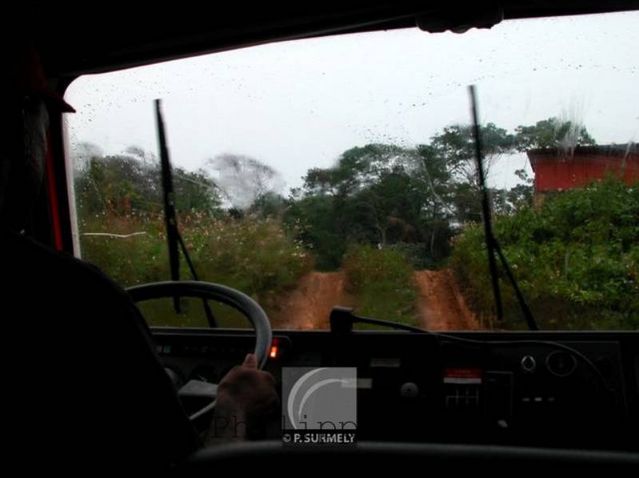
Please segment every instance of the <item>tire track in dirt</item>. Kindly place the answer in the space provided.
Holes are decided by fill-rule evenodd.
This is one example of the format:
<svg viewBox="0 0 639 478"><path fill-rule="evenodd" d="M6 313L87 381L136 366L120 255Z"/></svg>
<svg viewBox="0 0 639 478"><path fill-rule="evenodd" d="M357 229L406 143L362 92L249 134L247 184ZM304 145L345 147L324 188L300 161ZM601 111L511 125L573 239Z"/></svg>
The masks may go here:
<svg viewBox="0 0 639 478"><path fill-rule="evenodd" d="M289 329L330 329L329 320L330 312L335 305L342 305L347 306L352 305L352 300L345 292L345 276L343 272L311 272L300 279L297 287L278 300L278 309L269 313L274 328Z"/></svg>
<svg viewBox="0 0 639 478"><path fill-rule="evenodd" d="M296 288L279 297L275 309L271 308L269 315L274 328L298 330L318 330L330 328L329 321L330 312L335 305L356 306L356 300L345 292L345 274L341 272L311 272L301 278ZM480 328L474 315L467 307L450 269L414 271L414 279L418 294L417 311L421 326L429 330L476 330Z"/></svg>
<svg viewBox="0 0 639 478"><path fill-rule="evenodd" d="M419 295L418 304L418 309L422 327L431 330L474 330L479 329L478 323L474 315L468 308L457 286L452 272L447 269L442 270L424 270L415 272L415 281Z"/></svg>

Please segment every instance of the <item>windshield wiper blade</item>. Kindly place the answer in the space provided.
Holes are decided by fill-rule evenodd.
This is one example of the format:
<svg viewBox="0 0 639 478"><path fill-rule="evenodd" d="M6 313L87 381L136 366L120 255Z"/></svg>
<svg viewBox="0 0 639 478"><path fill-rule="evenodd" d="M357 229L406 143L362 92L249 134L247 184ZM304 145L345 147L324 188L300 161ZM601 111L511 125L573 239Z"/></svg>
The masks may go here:
<svg viewBox="0 0 639 478"><path fill-rule="evenodd" d="M471 104L471 110L476 162L479 184L482 196L481 200L484 231L488 255L488 261L495 304L498 323L503 323L503 307L497 269L495 254L495 240L492 228L491 211L489 193L486 183L483 161L481 135L479 124L474 85L470 85L469 89Z"/></svg>
<svg viewBox="0 0 639 478"><path fill-rule="evenodd" d="M157 127L163 196L165 226L167 235L167 242L171 280L175 281L179 281L180 277L179 264L178 238L177 219L175 207L173 181L170 161L165 133L164 123L161 110L161 100L155 99L155 107ZM179 311L179 304L176 297L175 300L176 311Z"/></svg>
<svg viewBox="0 0 639 478"><path fill-rule="evenodd" d="M164 212L171 280L180 281L180 267L179 248L181 248L194 281L199 279L187 249L179 231L175 203L175 196L173 184L173 178L161 108L161 99L155 99L155 107L159 147L163 194ZM205 314L210 327L217 327L217 322L206 299L202 299ZM175 313L181 312L180 297L173 297Z"/></svg>
<svg viewBox="0 0 639 478"><path fill-rule="evenodd" d="M507 277L513 288L519 305L525 320L526 320L529 330L539 330L538 326L533 316L529 306L517 282L498 241L494 240L494 248L499 257Z"/></svg>
<svg viewBox="0 0 639 478"><path fill-rule="evenodd" d="M409 332L420 333L431 333L427 330L396 322L355 315L352 308L339 306L334 306L331 311L329 319L331 332L337 334L347 334L353 332L353 326L358 323L380 326Z"/></svg>
<svg viewBox="0 0 639 478"><path fill-rule="evenodd" d="M482 214L492 287L495 300L497 319L499 323L503 323L503 308L496 261L496 255L498 256L508 279L514 290L519 305L529 330L539 330L538 326L523 294L515 278L504 254L493 232L489 191L487 186L483 164L481 133L479 124L475 89L474 85L470 85L469 89L473 127L475 151L479 184L482 196Z"/></svg>

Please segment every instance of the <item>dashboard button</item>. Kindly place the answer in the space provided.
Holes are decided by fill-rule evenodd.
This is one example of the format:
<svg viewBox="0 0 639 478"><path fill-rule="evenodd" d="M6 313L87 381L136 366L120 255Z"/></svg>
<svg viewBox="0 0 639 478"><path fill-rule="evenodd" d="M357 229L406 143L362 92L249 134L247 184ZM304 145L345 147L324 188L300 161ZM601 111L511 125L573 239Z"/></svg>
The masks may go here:
<svg viewBox="0 0 639 478"><path fill-rule="evenodd" d="M535 372L537 366L536 361L534 357L530 355L525 355L521 360L520 365L523 372L527 373L531 373Z"/></svg>
<svg viewBox="0 0 639 478"><path fill-rule="evenodd" d="M412 382L407 382L402 385L400 389L400 395L404 398L416 398L419 394L419 389L418 385Z"/></svg>

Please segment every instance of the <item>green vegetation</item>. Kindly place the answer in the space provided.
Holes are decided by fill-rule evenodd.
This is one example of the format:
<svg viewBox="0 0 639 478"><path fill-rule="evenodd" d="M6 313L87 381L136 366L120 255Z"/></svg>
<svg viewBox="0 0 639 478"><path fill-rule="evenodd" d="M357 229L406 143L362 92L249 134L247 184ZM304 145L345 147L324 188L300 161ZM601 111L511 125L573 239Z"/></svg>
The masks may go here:
<svg viewBox="0 0 639 478"><path fill-rule="evenodd" d="M450 125L424 143L410 148L380 143L354 147L342 153L332 167L309 169L302 185L285 198L278 192L283 181L276 171L251 157L228 153L207 161L208 170L189 171L174 168L176 200L182 234L202 280L226 284L254 296L269 310L311 270L344 270L348 289L361 314L415 324L416 293L412 277L413 269L431 269L451 264L464 287L467 299L487 327L518 328L523 324L510 287L502 280L506 312L505 324L495 324L483 234L471 128L466 125ZM497 235L542 328L638 328L639 312L638 268L639 218L637 191L611 181L552 197L539 211L532 209L532 180L520 170L521 183L510 189L492 189ZM105 156L89 144L77 156L76 191L83 257L95 263L123 286L169 279L158 161L150 154L133 147L121 155ZM509 132L489 122L481 128L487 166L496 157L535 147L564 147L596 143L583 126L550 118ZM198 300L179 317L170 320L171 306L169 301L148 307L160 315L152 324L206 325ZM183 260L181 277L191 277Z"/></svg>
<svg viewBox="0 0 639 478"><path fill-rule="evenodd" d="M256 297L279 291L293 286L302 275L312 269L312 261L310 255L284 231L279 223L271 219L259 220L249 217L238 220L228 218L218 219L203 215L195 214L181 218L182 234L195 266L202 280L227 284ZM122 285L126 286L167 279L169 275L163 219L158 216L109 216L105 215L82 223L81 247L84 255ZM186 264L182 261L182 277L190 277ZM92 235L96 232L110 234L110 236Z"/></svg>
<svg viewBox="0 0 639 478"><path fill-rule="evenodd" d="M220 283L236 288L256 298L268 309L271 297L278 294L295 285L300 277L312 269L312 260L309 254L284 231L279 223L273 220L217 218L202 214L192 214L182 218L181 224L184 239L201 280ZM84 219L81 228L84 233L81 237L83 256L98 266L120 284L127 286L148 282L166 280L170 277L166 252L166 242L162 217L149 215L141 216L132 214L127 216L105 215ZM162 305L150 305L145 308L155 325L205 325L206 321L199 304L185 305L185 314L172 319L171 303L165 301ZM182 261L181 278L191 278L186 263ZM231 313L230 319L234 325L238 322ZM228 316L228 309L221 315ZM92 235L96 233L109 235Z"/></svg>
<svg viewBox="0 0 639 478"><path fill-rule="evenodd" d="M499 218L495 225L495 233L542 329L639 329L639 187L629 188L617 181L609 179L600 183L595 183L584 189L568 191L548 199L539 210L525 209L513 215ZM477 225L468 227L456 240L451 264L460 280L466 287L465 293L472 307L487 321L493 314L493 300L482 228ZM507 328L520 328L524 325L511 288L503 278L501 283L505 307L505 324L485 324Z"/></svg>
<svg viewBox="0 0 639 478"><path fill-rule="evenodd" d="M323 270L334 270L340 267L345 253L351 244L369 244L384 247L405 243L420 259L416 267L436 267L444 263L450 253L450 240L458 231L459 225L482 220L476 172L474 142L471 127L467 125L450 125L432 137L429 143L410 148L386 144L371 144L346 150L332 167L310 169L304 178L304 183L281 208L284 221L297 227L299 239L315 254L317 267ZM595 143L584 127L550 118L530 126L519 126L512 134L490 122L480 128L488 170L494 158L529 148ZM532 184L523 171L519 171L523 183L510 189L492 189L495 213L510 214L529 205L532 200Z"/></svg>
<svg viewBox="0 0 639 478"><path fill-rule="evenodd" d="M294 286L302 275L313 269L312 257L283 230L281 223L273 219L258 219L248 216L240 219L230 219L210 220L200 217L192 217L190 221L184 223L184 236L187 247L191 252L196 267L203 280L220 283L233 287L263 300L269 295L281 292Z"/></svg>
<svg viewBox="0 0 639 478"><path fill-rule="evenodd" d="M413 269L402 253L392 249L378 249L368 245L351 246L345 257L343 266L350 290L358 299L357 313L366 316L386 319L413 325L417 325L415 309L417 295L413 281Z"/></svg>
<svg viewBox="0 0 639 478"><path fill-rule="evenodd" d="M580 145L585 146L597 144L593 138L592 138L584 126L570 121L561 121L556 118L550 118L545 120L539 121L534 125L530 126L520 126L516 128L517 144L517 149L521 151L537 148L551 148L564 146L565 147Z"/></svg>

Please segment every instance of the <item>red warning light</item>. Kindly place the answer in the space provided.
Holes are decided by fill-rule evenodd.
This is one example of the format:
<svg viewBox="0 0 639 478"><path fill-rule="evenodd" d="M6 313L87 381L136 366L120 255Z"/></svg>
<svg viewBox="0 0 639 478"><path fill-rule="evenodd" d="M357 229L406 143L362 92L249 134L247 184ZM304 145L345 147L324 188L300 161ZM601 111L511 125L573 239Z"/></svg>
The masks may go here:
<svg viewBox="0 0 639 478"><path fill-rule="evenodd" d="M279 349L277 345L275 344L274 343L271 347L270 351L269 356L271 359L275 359L278 357L279 353Z"/></svg>

